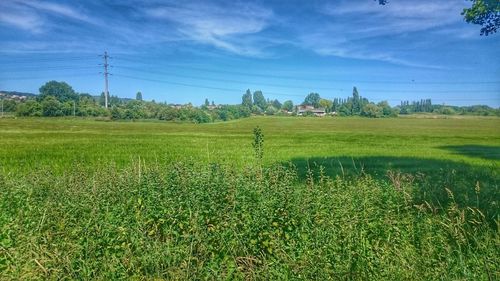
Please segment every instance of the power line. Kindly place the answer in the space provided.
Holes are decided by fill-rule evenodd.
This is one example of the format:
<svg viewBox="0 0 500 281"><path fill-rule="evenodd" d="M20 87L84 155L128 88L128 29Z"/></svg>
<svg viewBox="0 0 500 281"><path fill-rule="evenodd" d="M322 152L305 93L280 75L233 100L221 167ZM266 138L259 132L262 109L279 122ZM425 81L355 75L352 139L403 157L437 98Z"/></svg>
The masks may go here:
<svg viewBox="0 0 500 281"><path fill-rule="evenodd" d="M290 89L322 90L347 91L347 90L342 88L322 87L314 87L294 86L281 84L263 83L252 82L237 80L224 79L210 78L197 76L185 75L181 75L169 72L161 71L151 71L143 70L131 67L117 66L117 68L121 68L139 72L154 74L163 74L171 76L190 79L210 81L232 83L238 83L247 85L249 84L253 85L274 87ZM480 90L482 91L474 90L431 90L433 91L425 90L393 90L371 89L363 89L363 91L379 93L399 93L403 92L410 93L426 93L430 92L435 93L463 93L480 92L487 93L492 92L494 93L499 91L491 90Z"/></svg>
<svg viewBox="0 0 500 281"><path fill-rule="evenodd" d="M51 76L31 76L19 77L5 78L8 80L26 80L45 79L51 79L53 80L58 78L54 78L54 75ZM57 77L73 77L92 76L96 76L97 74L97 72L93 72L91 73L70 74L58 74Z"/></svg>
<svg viewBox="0 0 500 281"><path fill-rule="evenodd" d="M6 71L8 73L31 72L29 71L56 71L61 70L80 69L94 69L97 67L95 66L60 66L62 67L56 66L52 66L54 67L42 67L44 68L38 67L34 67L18 69L10 70L0 70L0 72Z"/></svg>
<svg viewBox="0 0 500 281"><path fill-rule="evenodd" d="M114 74L115 76L120 77L136 80L146 81L174 85L189 87L194 88L206 89L223 91L228 92L236 93L240 94L245 90L243 89L228 88L205 86L200 85L185 83L177 82L166 80L161 79L145 78L134 76L119 74ZM266 95L278 96L295 97L305 97L305 94L293 94L273 92L265 92ZM444 101L494 101L498 99L465 99L451 98L449 99L441 99ZM390 101L404 101L408 99L388 99L373 97L371 99L385 100ZM401 93L408 93L405 91L401 91ZM434 100L440 100L439 98Z"/></svg>
<svg viewBox="0 0 500 281"><path fill-rule="evenodd" d="M500 81L465 81L449 82L425 81L421 82L417 81L405 81L379 80L375 81L361 80L349 80L325 78L307 78L294 76L278 75L268 74L252 73L248 73L237 71L232 71L212 69L200 67L175 64L167 63L169 64L162 64L161 67L168 66L206 72L217 73L230 74L240 76L247 76L267 78L271 78L289 80L314 81L339 82L365 83L382 84L401 84L424 85L456 85L479 84L500 84ZM131 59L117 58L119 60L128 61L130 62L144 64L150 66L156 66L160 67L157 63L151 64L153 63L143 62Z"/></svg>

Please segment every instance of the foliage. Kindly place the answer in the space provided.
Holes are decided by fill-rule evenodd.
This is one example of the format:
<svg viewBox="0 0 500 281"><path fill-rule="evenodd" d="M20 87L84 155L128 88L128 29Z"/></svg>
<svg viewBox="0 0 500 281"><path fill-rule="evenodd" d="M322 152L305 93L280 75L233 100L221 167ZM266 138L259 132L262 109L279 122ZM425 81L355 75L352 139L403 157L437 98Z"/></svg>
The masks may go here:
<svg viewBox="0 0 500 281"><path fill-rule="evenodd" d="M248 88L246 92L242 97L242 106L246 107L250 109L251 109L253 104L251 91Z"/></svg>
<svg viewBox="0 0 500 281"><path fill-rule="evenodd" d="M267 108L267 102L262 92L263 91L255 91L253 94L253 104L263 111Z"/></svg>
<svg viewBox="0 0 500 281"><path fill-rule="evenodd" d="M47 170L35 171L20 177L0 173L0 279L55 280L65 279L88 280L145 279L189 280L223 279L232 280L265 279L269 280L290 279L323 280L336 279L393 280L494 280L497 274L498 252L498 232L473 200L464 204L454 201L455 194L442 188L448 196L447 202L431 203L433 191L421 198L420 186L426 182L405 174L390 172L386 180L378 180L366 175L330 178L321 173L321 168L310 170L307 181L299 181L294 169L275 164L262 170L250 167L241 172L223 164L202 165L182 162L165 166L137 161L124 169L103 165L93 168L77 165L68 168L65 175L56 175ZM490 197L484 204L494 204L496 199ZM479 185L476 195L482 197L483 190Z"/></svg>
<svg viewBox="0 0 500 281"><path fill-rule="evenodd" d="M289 100L288 100L284 102L282 106L282 109L286 110L290 112L293 111L294 106L293 101Z"/></svg>
<svg viewBox="0 0 500 281"><path fill-rule="evenodd" d="M252 146L253 147L255 156L258 161L262 161L264 150L264 136L262 132L262 129L258 126L254 128L253 133L254 138Z"/></svg>
<svg viewBox="0 0 500 281"><path fill-rule="evenodd" d="M331 100L325 99L320 99L319 103L319 107L325 108L326 112L330 112L331 109L333 105L333 102Z"/></svg>
<svg viewBox="0 0 500 281"><path fill-rule="evenodd" d="M271 106L275 108L276 110L277 111L281 109L282 108L282 104L279 102L280 101L276 99L271 102Z"/></svg>
<svg viewBox="0 0 500 281"><path fill-rule="evenodd" d="M50 81L40 87L39 91L40 93L38 97L39 100L44 100L48 96L52 96L56 98L60 102L64 102L72 100L75 101L78 99L78 96L72 88L71 86L64 82Z"/></svg>
<svg viewBox="0 0 500 281"><path fill-rule="evenodd" d="M311 93L307 95L303 103L305 105L311 105L317 108L320 104L319 103L321 99L320 95L317 93Z"/></svg>
<svg viewBox="0 0 500 281"><path fill-rule="evenodd" d="M42 116L42 112L41 105L40 103L34 100L27 100L26 102L20 103L17 105L16 110L16 114L19 116L32 116L30 117L37 116Z"/></svg>
<svg viewBox="0 0 500 281"><path fill-rule="evenodd" d="M383 112L382 108L372 103L368 103L370 104L365 105L362 110L362 115L367 117L374 118L378 118L382 116Z"/></svg>
<svg viewBox="0 0 500 281"><path fill-rule="evenodd" d="M44 98L41 103L42 112L43 116L47 116L51 117L58 116L63 116L62 106L60 102L53 96L48 95Z"/></svg>
<svg viewBox="0 0 500 281"><path fill-rule="evenodd" d="M481 31L481 35L485 35L488 36L489 34L496 33L500 26L500 2L497 0L470 0L474 4L469 8L465 8L461 14L464 15L464 19L469 23L478 24L482 26Z"/></svg>
<svg viewBox="0 0 500 281"><path fill-rule="evenodd" d="M226 105L216 106L212 100L212 107L209 107L208 99L205 99L205 104L199 108L194 107L190 104L180 106L163 103L150 102L142 100L142 93L138 92L135 100L120 98L114 95L109 96L109 109L104 108L104 92L99 98L86 93L76 94L70 86L64 82L50 81L40 88L42 92L35 100L19 101L8 100L3 103L5 112L14 111L19 116L57 116L110 117L115 120L128 120L149 119L201 123L231 120L248 117L252 114L280 115L280 109L293 111L294 107L293 102L289 100L281 104L279 100L266 100L261 91L254 91L253 98L249 89L243 96L241 105ZM385 101L378 104L384 117L396 117L398 113L409 114L423 112L452 115L456 114L465 115L500 116L500 109L494 109L487 106L478 106L460 107L450 106L442 109L443 105L433 105L430 99L415 102L403 101L400 106L393 108ZM336 98L332 100L321 98L318 93L311 93L306 96L304 103L325 108L326 112L333 112L341 116L364 116L379 117L375 106L369 106L370 114L363 110L370 102L365 98L360 96L358 90L354 86L352 97L344 98Z"/></svg>

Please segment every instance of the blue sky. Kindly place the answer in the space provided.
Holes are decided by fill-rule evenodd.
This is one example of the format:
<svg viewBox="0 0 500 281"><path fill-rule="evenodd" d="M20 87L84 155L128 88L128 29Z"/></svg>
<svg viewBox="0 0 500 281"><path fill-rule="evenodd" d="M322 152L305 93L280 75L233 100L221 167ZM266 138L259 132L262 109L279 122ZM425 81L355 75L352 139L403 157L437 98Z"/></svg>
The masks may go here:
<svg viewBox="0 0 500 281"><path fill-rule="evenodd" d="M132 98L139 90L147 100L200 104L207 98L218 103L239 103L246 89L262 90L266 98L301 102L308 93L317 92L324 98L346 97L351 95L353 86L357 87L361 95L373 101L388 100L393 106L404 100L432 99L434 103L459 105L482 104L500 107L500 34L480 36L480 26L466 24L460 14L462 9L471 5L470 1L454 0L394 0L382 7L372 0L306 1L231 1L107 0L68 1L2 0L0 7L0 89L37 93L40 86L48 80L66 81L78 92L98 94L103 90L102 60L98 55L107 50L111 56L110 94Z"/></svg>

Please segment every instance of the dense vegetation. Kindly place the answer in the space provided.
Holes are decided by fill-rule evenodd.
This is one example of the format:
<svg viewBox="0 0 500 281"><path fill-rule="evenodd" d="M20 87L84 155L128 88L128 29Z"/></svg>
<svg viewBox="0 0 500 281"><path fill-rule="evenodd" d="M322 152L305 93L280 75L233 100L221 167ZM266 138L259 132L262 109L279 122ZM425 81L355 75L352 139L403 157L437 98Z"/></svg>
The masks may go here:
<svg viewBox="0 0 500 281"><path fill-rule="evenodd" d="M37 171L21 178L0 176L0 279L84 279L159 278L191 280L196 279L357 279L423 280L446 279L493 280L498 278L498 209L493 213L487 208L498 206L498 189L487 189L480 183L462 186L468 190L455 190L464 177L460 173L446 172L439 182L428 182L422 177L396 173L390 174L390 180L377 180L367 175L331 178L310 172L305 181L298 180L295 170L278 165L263 169L253 165L242 171L215 164L207 166L181 163L165 166L140 162L123 170L112 167L95 168L74 166L63 175L55 175L48 170ZM462 196L464 191L473 196Z"/></svg>

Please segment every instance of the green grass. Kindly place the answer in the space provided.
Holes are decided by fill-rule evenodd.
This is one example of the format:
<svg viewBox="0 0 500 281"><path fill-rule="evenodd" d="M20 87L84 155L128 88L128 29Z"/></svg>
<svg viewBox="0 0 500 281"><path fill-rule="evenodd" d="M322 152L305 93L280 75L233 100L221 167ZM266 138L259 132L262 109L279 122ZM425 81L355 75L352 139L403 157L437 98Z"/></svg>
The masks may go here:
<svg viewBox="0 0 500 281"><path fill-rule="evenodd" d="M262 128L265 138L264 163L269 163L306 160L313 158L349 158L384 157L430 159L460 162L477 166L498 165L498 149L500 142L500 119L392 119L321 118L269 118L261 117L214 124L182 124L155 122L113 122L73 119L0 119L0 166L5 172L28 171L36 167L48 166L61 172L70 164L76 162L94 165L98 163L114 162L122 168L138 157L147 161L170 162L174 160L191 158L199 162L223 162L242 167L253 160L252 144L252 129L258 125ZM477 156L459 148L481 146L481 152ZM481 155L496 154L492 159ZM433 167L413 167L427 169Z"/></svg>
<svg viewBox="0 0 500 281"><path fill-rule="evenodd" d="M112 122L76 119L0 119L0 279L77 279L88 280L141 279L145 280L160 279L189 280L210 279L429 280L495 280L500 278L499 187L500 118L428 119L288 118L259 117L224 123L198 125L155 122ZM262 167L254 157L252 131L258 124L264 133L264 157Z"/></svg>

